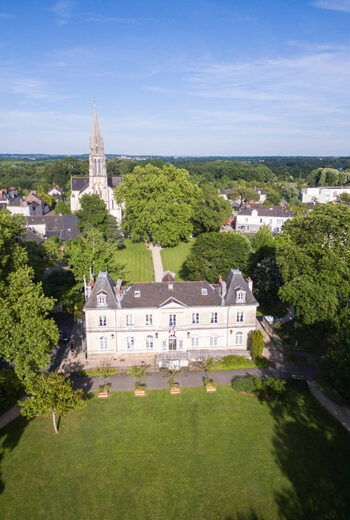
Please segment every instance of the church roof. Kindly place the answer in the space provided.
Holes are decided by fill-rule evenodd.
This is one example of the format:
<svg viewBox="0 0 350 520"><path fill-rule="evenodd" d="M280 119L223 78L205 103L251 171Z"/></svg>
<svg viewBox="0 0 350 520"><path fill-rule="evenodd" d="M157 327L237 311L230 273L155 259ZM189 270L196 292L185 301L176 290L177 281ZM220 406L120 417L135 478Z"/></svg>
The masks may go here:
<svg viewBox="0 0 350 520"><path fill-rule="evenodd" d="M88 187L89 183L89 177L71 177L71 187L72 191L77 191L81 192L83 191ZM113 176L115 177L108 177L108 186L112 188L116 187L122 182L123 178L118 176Z"/></svg>

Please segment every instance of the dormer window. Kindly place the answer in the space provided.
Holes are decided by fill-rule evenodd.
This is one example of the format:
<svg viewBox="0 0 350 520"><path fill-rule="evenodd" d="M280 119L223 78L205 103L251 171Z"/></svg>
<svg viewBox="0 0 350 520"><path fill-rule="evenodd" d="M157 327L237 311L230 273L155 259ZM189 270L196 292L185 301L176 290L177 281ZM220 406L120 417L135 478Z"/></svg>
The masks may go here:
<svg viewBox="0 0 350 520"><path fill-rule="evenodd" d="M102 293L97 295L97 304L98 306L102 306L106 305L107 301L106 302L107 298L105 293Z"/></svg>
<svg viewBox="0 0 350 520"><path fill-rule="evenodd" d="M208 295L208 291L207 288L202 287L201 289L201 293L204 297L204 295Z"/></svg>
<svg viewBox="0 0 350 520"><path fill-rule="evenodd" d="M241 289L237 289L236 292L236 303L244 303L246 299L246 292Z"/></svg>
<svg viewBox="0 0 350 520"><path fill-rule="evenodd" d="M134 293L134 297L136 298L140 298L141 292L140 290L135 290Z"/></svg>
<svg viewBox="0 0 350 520"><path fill-rule="evenodd" d="M168 284L168 288L169 290L173 290L174 286L173 288L173 284Z"/></svg>

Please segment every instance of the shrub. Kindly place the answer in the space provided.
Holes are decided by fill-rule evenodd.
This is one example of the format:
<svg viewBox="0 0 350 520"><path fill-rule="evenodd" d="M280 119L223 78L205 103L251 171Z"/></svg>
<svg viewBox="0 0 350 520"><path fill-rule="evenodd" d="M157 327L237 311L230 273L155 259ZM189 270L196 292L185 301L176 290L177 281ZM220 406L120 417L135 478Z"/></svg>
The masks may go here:
<svg viewBox="0 0 350 520"><path fill-rule="evenodd" d="M161 367L161 372L162 376L166 378L168 382L169 388L177 386L179 386L179 384L177 383L175 383L175 377L181 373L181 370L171 370L165 367L163 367L162 369Z"/></svg>
<svg viewBox="0 0 350 520"><path fill-rule="evenodd" d="M256 389L254 381L255 377L240 377L233 380L231 384L231 385L234 390L242 392L255 393Z"/></svg>
<svg viewBox="0 0 350 520"><path fill-rule="evenodd" d="M263 349L264 347L264 343L263 334L258 330L254 330L251 334L251 339L250 348L252 357L254 360L257 359L262 358Z"/></svg>
<svg viewBox="0 0 350 520"><path fill-rule="evenodd" d="M217 383L214 380L206 378L204 381L204 383L206 387L208 386L217 387Z"/></svg>
<svg viewBox="0 0 350 520"><path fill-rule="evenodd" d="M110 388L110 384L106 384L104 385L100 385L98 391L100 393L104 392L108 392Z"/></svg>
<svg viewBox="0 0 350 520"><path fill-rule="evenodd" d="M144 389L146 385L144 383L142 386L142 380L145 376L147 367L145 366L135 366L132 368L127 370L127 374L135 380L135 389L136 389L141 386L144 388L142 389Z"/></svg>
<svg viewBox="0 0 350 520"><path fill-rule="evenodd" d="M254 377L255 388L261 398L267 396L274 398L281 398L286 392L286 381L278 378L270 377L262 378Z"/></svg>
<svg viewBox="0 0 350 520"><path fill-rule="evenodd" d="M222 358L222 362L225 366L238 365L239 365L247 361L247 359L245 356L233 355L229 355Z"/></svg>
<svg viewBox="0 0 350 520"><path fill-rule="evenodd" d="M76 375L80 377L85 377L85 376L94 378L95 377L105 377L115 375L119 373L119 369L109 369L103 372L101 372L100 368L96 368L98 369L83 370L79 370L75 372Z"/></svg>
<svg viewBox="0 0 350 520"><path fill-rule="evenodd" d="M16 403L17 399L24 393L23 387L13 370L4 368L0 370L0 413L3 413Z"/></svg>

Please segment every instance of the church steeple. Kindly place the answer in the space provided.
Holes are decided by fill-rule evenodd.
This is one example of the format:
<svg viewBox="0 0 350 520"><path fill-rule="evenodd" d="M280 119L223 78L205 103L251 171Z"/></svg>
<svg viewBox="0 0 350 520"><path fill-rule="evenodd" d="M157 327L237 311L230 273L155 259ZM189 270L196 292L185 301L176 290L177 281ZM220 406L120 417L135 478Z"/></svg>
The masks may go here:
<svg viewBox="0 0 350 520"><path fill-rule="evenodd" d="M96 107L94 104L93 126L93 130L90 142L89 172L90 177L107 177L106 164L106 160L104 150L104 143L100 133L97 112Z"/></svg>

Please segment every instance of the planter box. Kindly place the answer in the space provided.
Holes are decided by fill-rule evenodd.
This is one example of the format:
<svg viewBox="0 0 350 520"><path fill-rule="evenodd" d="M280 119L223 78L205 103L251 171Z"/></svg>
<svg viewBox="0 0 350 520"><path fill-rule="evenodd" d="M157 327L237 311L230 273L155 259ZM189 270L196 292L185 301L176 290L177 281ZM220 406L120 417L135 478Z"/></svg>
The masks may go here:
<svg viewBox="0 0 350 520"><path fill-rule="evenodd" d="M145 390L135 390L134 392L135 396L145 396L146 394Z"/></svg>
<svg viewBox="0 0 350 520"><path fill-rule="evenodd" d="M216 387L214 386L208 386L210 385L206 386L206 391L209 392L216 392Z"/></svg>
<svg viewBox="0 0 350 520"><path fill-rule="evenodd" d="M99 392L98 394L98 398L108 398L109 396L109 391L105 391L103 392Z"/></svg>
<svg viewBox="0 0 350 520"><path fill-rule="evenodd" d="M181 388L179 387L173 387L171 388L170 389L170 394L180 394L181 392Z"/></svg>

